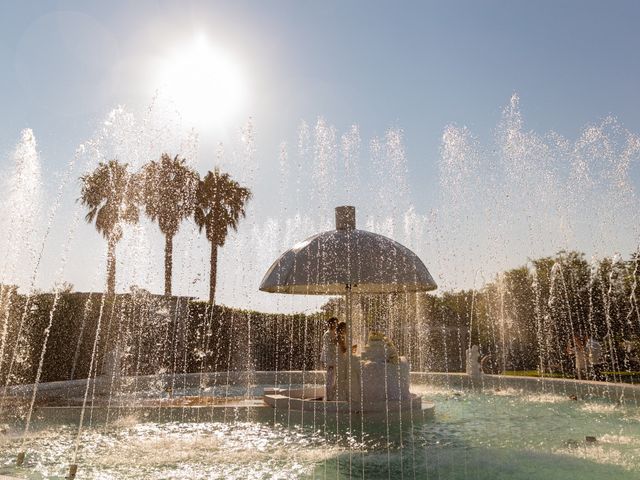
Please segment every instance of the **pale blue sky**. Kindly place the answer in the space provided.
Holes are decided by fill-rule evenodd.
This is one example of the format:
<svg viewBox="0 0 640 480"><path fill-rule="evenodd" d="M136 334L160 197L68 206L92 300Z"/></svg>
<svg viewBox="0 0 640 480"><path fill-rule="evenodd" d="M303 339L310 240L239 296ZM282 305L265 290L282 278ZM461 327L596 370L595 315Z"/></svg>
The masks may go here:
<svg viewBox="0 0 640 480"><path fill-rule="evenodd" d="M390 126L403 128L411 203L423 214L435 204L438 190L438 162L443 129L449 124L465 125L487 145L513 92L518 92L527 128L542 133L552 130L574 140L587 123L596 123L611 114L630 132L640 133L640 28L640 3L633 1L451 1L441 2L339 1L218 2L174 1L98 2L76 1L0 1L0 151L4 167L24 127L32 127L37 138L48 192L56 188L51 174L62 171L77 146L90 137L109 110L122 103L135 113L144 111L154 92L146 80L148 62L197 32L204 32L213 43L229 50L240 59L250 79L251 91L246 113L254 118L258 170L253 185L258 213L277 217L278 153L282 139L295 146L297 128L302 119L313 125L319 115L343 132L353 123L359 124L364 149L373 135L383 135ZM201 132L200 169L210 168L217 141L227 140L240 124L235 122L226 132ZM81 226L78 236L97 241L89 227Z"/></svg>
<svg viewBox="0 0 640 480"><path fill-rule="evenodd" d="M320 114L341 128L355 121L369 134L397 124L405 130L411 163L435 158L442 129L449 122L464 123L483 135L495 126L501 108L515 90L520 93L531 129L550 129L572 136L585 124L612 113L632 131L640 130L640 96L637 89L640 76L640 4L633 1L596 2L574 1L402 2L225 2L161 1L105 2L67 1L17 2L3 1L0 8L0 97L2 101L0 136L3 145L11 145L25 125L34 129L51 162L58 162L93 131L96 123L114 104L145 105L152 94L127 76L140 54L161 54L171 42L200 29L240 51L255 78L260 94L252 111L258 127L281 133L268 143L273 146L302 119L312 120ZM92 25L63 23L70 31L44 31L37 26L52 26L43 16L57 12L77 12L90 16L103 31L96 32ZM83 55L104 55L78 67L70 48L77 50L80 42ZM431 170L417 171L419 180L428 180Z"/></svg>

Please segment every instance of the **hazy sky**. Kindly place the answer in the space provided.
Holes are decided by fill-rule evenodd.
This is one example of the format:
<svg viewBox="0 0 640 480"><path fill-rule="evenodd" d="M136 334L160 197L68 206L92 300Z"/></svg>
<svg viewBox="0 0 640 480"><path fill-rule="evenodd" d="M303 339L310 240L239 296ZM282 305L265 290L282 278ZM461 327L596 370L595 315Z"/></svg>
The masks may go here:
<svg viewBox="0 0 640 480"><path fill-rule="evenodd" d="M320 116L337 128L338 136L357 123L361 140L360 166L367 167L369 139L377 135L383 137L389 128L402 128L406 165L407 203L426 218L441 199L440 163L443 132L448 124L464 125L489 151L502 111L517 91L527 131L555 132L575 142L587 124L597 124L611 114L630 132L640 133L640 54L640 3L633 1L487 1L405 2L357 1L199 2L181 1L92 2L82 1L0 2L0 135L1 171L9 172L12 153L24 127L34 129L42 164L45 199L51 199L77 146L93 136L110 110L121 104L142 119L157 89L157 66L200 34L239 65L246 87L246 103L221 127L199 123L200 144L194 164L202 173L215 164L217 142L236 146L239 129L251 115L255 134L255 165L247 176L239 172L247 165L228 168L251 184L254 194L251 228L254 241L267 218L286 219L277 191L282 185L283 168L279 159L281 141L288 141L289 157L293 159L301 120L313 127ZM75 230L66 276L81 290L91 288L101 260L93 258L106 247L91 227L81 223ZM65 193L38 282L45 287L52 285L78 189L77 182ZM200 259L175 284L178 293L206 296L206 282L191 272L205 267L206 245L184 257ZM221 298L237 305L255 280L252 276ZM629 172L634 188L639 184L636 160ZM160 275L149 280L151 289L161 291ZM532 252L524 249L520 257L523 263ZM372 174L363 173L360 181L367 184ZM313 171L312 165L301 165L302 172ZM185 239L184 252L195 248ZM368 204L365 197L351 200ZM437 280L445 272L433 272ZM127 290L125 280L118 288Z"/></svg>

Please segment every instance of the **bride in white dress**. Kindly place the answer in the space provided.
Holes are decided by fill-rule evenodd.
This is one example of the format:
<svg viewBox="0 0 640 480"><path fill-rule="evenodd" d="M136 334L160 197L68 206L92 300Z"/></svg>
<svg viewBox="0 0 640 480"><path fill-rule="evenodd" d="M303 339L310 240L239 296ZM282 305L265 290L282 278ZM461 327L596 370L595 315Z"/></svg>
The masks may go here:
<svg viewBox="0 0 640 480"><path fill-rule="evenodd" d="M360 365L359 357L352 354L347 344L347 328L346 323L342 322L338 325L336 332L337 340L336 391L336 400L341 401L349 401L356 402L360 401L361 396Z"/></svg>

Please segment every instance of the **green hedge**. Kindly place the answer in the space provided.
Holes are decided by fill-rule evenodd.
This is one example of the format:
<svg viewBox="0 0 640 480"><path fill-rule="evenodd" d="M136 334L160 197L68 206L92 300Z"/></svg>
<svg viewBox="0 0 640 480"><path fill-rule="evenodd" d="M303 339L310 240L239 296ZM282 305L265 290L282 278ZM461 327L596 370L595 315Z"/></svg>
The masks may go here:
<svg viewBox="0 0 640 480"><path fill-rule="evenodd" d="M45 382L88 377L99 322L100 326L92 375L105 373L115 356L120 356L119 371L125 375L139 375L169 372L207 372L250 369L263 370L313 369L317 367L323 324L321 314L309 315L270 314L217 306L183 297L163 297L141 292L111 296L94 293L65 293L56 298L54 294L45 293L27 297L5 289L0 299L0 342L4 341L4 353L0 367L0 379L4 385L11 370L10 384L27 383L35 379L50 319L51 327L46 345L41 381Z"/></svg>

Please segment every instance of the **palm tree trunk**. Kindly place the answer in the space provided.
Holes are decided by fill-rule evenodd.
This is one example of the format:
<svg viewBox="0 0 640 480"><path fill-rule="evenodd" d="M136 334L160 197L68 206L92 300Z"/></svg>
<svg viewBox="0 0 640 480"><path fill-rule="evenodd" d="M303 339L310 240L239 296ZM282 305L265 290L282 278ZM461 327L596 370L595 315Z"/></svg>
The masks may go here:
<svg viewBox="0 0 640 480"><path fill-rule="evenodd" d="M211 248L210 271L210 283L209 302L213 305L215 305L216 277L217 275L217 253L218 247L215 242L211 242Z"/></svg>
<svg viewBox="0 0 640 480"><path fill-rule="evenodd" d="M164 289L165 296L171 296L172 292L172 268L173 242L172 244L173 237L167 234L165 237L165 291Z"/></svg>
<svg viewBox="0 0 640 480"><path fill-rule="evenodd" d="M117 242L113 239L111 237L108 241L107 266L107 294L111 295L115 293L116 279L116 246Z"/></svg>

